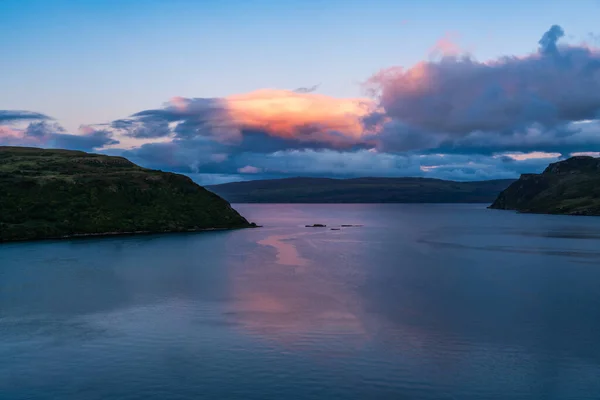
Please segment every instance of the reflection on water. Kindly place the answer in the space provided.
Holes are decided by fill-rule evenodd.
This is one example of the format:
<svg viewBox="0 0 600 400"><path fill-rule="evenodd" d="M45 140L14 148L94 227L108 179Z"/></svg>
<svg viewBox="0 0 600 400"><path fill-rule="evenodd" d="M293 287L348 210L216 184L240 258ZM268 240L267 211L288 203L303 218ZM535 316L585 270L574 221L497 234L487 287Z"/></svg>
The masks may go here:
<svg viewBox="0 0 600 400"><path fill-rule="evenodd" d="M276 262L283 265L298 266L300 267L305 265L309 262L300 256L294 244L289 242L296 239L300 234L296 234L292 235L272 235L259 241L258 244L274 247L277 251L276 258Z"/></svg>
<svg viewBox="0 0 600 400"><path fill-rule="evenodd" d="M600 219L517 214L468 205L238 205L240 212L265 226L258 230L0 245L0 399L223 399L509 399L596 399L600 389L600 290ZM311 223L364 225L336 231L303 227Z"/></svg>
<svg viewBox="0 0 600 400"><path fill-rule="evenodd" d="M234 317L249 332L270 340L275 340L288 345L305 345L313 340L312 335L322 341L328 337L339 341L343 337L365 335L361 319L360 301L354 292L348 288L348 276L341 280L336 277L336 273L348 273L335 269L323 268L320 257L303 258L295 244L301 243L312 250L335 246L334 231L320 230L316 232L298 232L291 234L271 234L256 243L276 249L275 262L265 262L261 254L256 260L251 258L245 259L243 263L233 266L231 275L233 294L236 300L229 315ZM358 284L363 277L359 271L352 279ZM349 266L338 263L338 268Z"/></svg>

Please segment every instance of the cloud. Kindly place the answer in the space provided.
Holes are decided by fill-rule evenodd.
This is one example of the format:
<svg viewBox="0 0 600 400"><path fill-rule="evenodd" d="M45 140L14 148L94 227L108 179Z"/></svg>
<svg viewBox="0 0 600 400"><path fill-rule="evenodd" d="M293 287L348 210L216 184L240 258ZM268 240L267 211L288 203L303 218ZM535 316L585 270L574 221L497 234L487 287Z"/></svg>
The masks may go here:
<svg viewBox="0 0 600 400"><path fill-rule="evenodd" d="M241 144L248 135L259 135L288 142L290 147L300 144L318 144L326 148L347 148L363 144L362 136L366 133L362 118L375 110L371 99L342 99L311 93L302 93L284 90L265 89L245 94L235 95L222 99L200 98L174 98L161 109L140 111L128 118L112 122L112 128L122 131L124 135L140 138L151 138L171 136L176 139L191 139L199 137L209 137L217 142L225 144Z"/></svg>
<svg viewBox="0 0 600 400"><path fill-rule="evenodd" d="M392 154L409 152L494 155L499 153L542 152L565 154L578 151L598 151L600 143L600 88L600 53L587 46L559 45L558 40L565 35L560 26L552 26L539 40L537 52L524 56L511 56L485 62L476 61L454 44L450 34L436 43L432 52L436 59L419 63L410 68L392 67L373 75L365 84L373 98L341 99L313 93L316 87L298 89L294 91L267 89L221 98L174 98L161 108L141 111L128 118L114 121L110 127L125 136L138 140L163 139L168 143L148 144L131 150L130 156L149 162L163 161L171 168L215 170L230 174L247 165L232 165L247 154L271 155L294 150L339 150L349 158L353 152L370 149ZM157 154L165 150L169 160ZM219 154L219 164L210 154Z"/></svg>
<svg viewBox="0 0 600 400"><path fill-rule="evenodd" d="M249 165L247 165L243 167L238 169L237 171L240 173L245 174L256 174L262 172L262 169Z"/></svg>
<svg viewBox="0 0 600 400"><path fill-rule="evenodd" d="M434 152L491 154L501 152L519 151L528 152L536 151L555 152L566 154L579 151L595 151L600 149L600 120L589 121L567 124L552 128L548 128L538 124L534 124L527 128L507 134L497 135L479 131L471 133L461 138L447 138L439 143Z"/></svg>
<svg viewBox="0 0 600 400"><path fill-rule="evenodd" d="M295 89L294 92L299 93L310 93L316 91L320 85L321 84L319 84L309 87L303 87Z"/></svg>
<svg viewBox="0 0 600 400"><path fill-rule="evenodd" d="M450 154L426 154L410 153L398 154L380 153L376 151L362 150L351 152L332 150L288 150L265 155L247 154L241 155L236 159L237 165L251 165L262 170L256 178L274 178L290 176L302 176L348 178L364 176L375 177L403 177L410 176L460 180L476 180L506 178L517 178L520 173L538 172L560 158L555 154L550 154L543 158L536 154L500 154L496 155ZM235 170L219 170L219 174L228 174L231 180L242 180L243 175L234 176Z"/></svg>
<svg viewBox="0 0 600 400"><path fill-rule="evenodd" d="M32 122L23 128L0 126L0 145L44 147L51 148L64 148L78 150L89 151L99 149L107 145L119 144L119 141L113 138L113 132L105 130L96 130L87 126L80 127L81 134L68 134L59 124L48 122L51 118L45 117L43 121L36 122Z"/></svg>
<svg viewBox="0 0 600 400"><path fill-rule="evenodd" d="M89 151L103 148L107 145L112 145L117 144L120 142L112 137L112 132L103 130L96 130L89 133L77 135L71 134L54 134L48 138L49 147L59 148L63 148L86 151Z"/></svg>
<svg viewBox="0 0 600 400"><path fill-rule="evenodd" d="M127 136L143 139L157 138L169 136L171 132L168 120L155 117L151 115L141 115L139 121L127 120L116 120L111 123L111 128L124 131Z"/></svg>
<svg viewBox="0 0 600 400"><path fill-rule="evenodd" d="M55 123L49 123L45 121L39 122L31 122L26 128L24 132L24 136L29 137L43 138L49 135L57 133L64 133L65 131L59 124Z"/></svg>
<svg viewBox="0 0 600 400"><path fill-rule="evenodd" d="M124 156L143 166L188 174L201 183L304 175L343 177L370 176L419 176L463 180L518 177L521 172L539 172L550 162L572 154L600 154L600 51L587 45L560 44L565 32L556 24L542 35L535 52L522 56L509 56L482 62L465 53L448 34L434 45L430 59L407 68L396 66L377 72L364 83L369 96L362 98L338 98L315 93L319 85L293 90L266 89L220 98L173 98L158 108L139 111L133 115L99 125L82 125L77 133L67 132L46 115L25 111L0 111L0 144L11 144L91 150Z"/></svg>
<svg viewBox="0 0 600 400"><path fill-rule="evenodd" d="M4 124L24 121L43 120L47 120L51 119L51 118L43 114L35 112L20 110L0 110L0 124Z"/></svg>
<svg viewBox="0 0 600 400"><path fill-rule="evenodd" d="M451 57L460 55L463 51L455 42L457 35L451 33L447 33L444 37L440 38L435 44L430 51L430 55L433 57L440 56L449 56Z"/></svg>
<svg viewBox="0 0 600 400"><path fill-rule="evenodd" d="M540 48L540 53L546 55L554 55L558 54L557 42L560 38L564 36L564 31L561 27L557 25L553 25L542 37L539 42Z"/></svg>
<svg viewBox="0 0 600 400"><path fill-rule="evenodd" d="M597 158L600 157L600 152L573 152L575 153L571 153L570 156L586 156L593 157Z"/></svg>
<svg viewBox="0 0 600 400"><path fill-rule="evenodd" d="M549 159L556 159L562 155L559 153L551 153L540 152L536 152L526 153L507 153L502 156L515 160L520 161L526 160Z"/></svg>
<svg viewBox="0 0 600 400"><path fill-rule="evenodd" d="M406 130L431 137L430 146L445 141L456 141L471 135L484 136L490 144L507 136L515 135L517 139L533 126L548 131L547 136L551 136L576 121L600 118L600 51L584 46L558 45L557 40L565 34L561 27L554 25L543 36L538 51L523 57L506 57L486 62L479 62L468 55L456 55L455 49L451 48L451 53L434 62L421 62L410 68L393 67L382 70L374 75L364 85L378 100L384 115L389 119L388 124L396 124L398 136L402 137Z"/></svg>

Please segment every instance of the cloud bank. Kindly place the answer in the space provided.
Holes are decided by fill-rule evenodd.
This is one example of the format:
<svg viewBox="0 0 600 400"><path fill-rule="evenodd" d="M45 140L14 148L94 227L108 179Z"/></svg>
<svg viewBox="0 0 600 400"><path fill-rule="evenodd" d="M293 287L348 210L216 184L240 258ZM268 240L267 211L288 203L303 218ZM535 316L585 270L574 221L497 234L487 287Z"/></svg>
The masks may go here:
<svg viewBox="0 0 600 400"><path fill-rule="evenodd" d="M139 111L133 115L101 125L83 126L77 134L69 134L46 115L24 111L0 111L0 144L75 148L123 155L145 166L187 173L201 181L235 180L304 175L323 176L425 176L462 180L516 177L519 173L539 171L549 162L573 153L594 153L600 151L600 50L591 46L560 44L564 31L557 24L542 35L536 51L523 56L508 56L482 62L463 52L446 36L432 50L435 60L421 62L409 68L395 66L379 71L364 81L365 98L336 98L316 93L319 85L293 90L265 89L224 98L173 98L159 108Z"/></svg>
<svg viewBox="0 0 600 400"><path fill-rule="evenodd" d="M393 67L380 71L369 79L366 84L383 109L382 116L388 118L380 144L382 149L391 151L410 148L453 148L457 151L499 151L512 150L525 146L527 150L554 150L562 146L597 146L599 142L596 137L590 137L577 122L600 118L600 52L596 49L580 46L560 46L556 41L565 34L556 24L540 38L538 51L523 57L512 56L486 62L479 62L467 55L449 55L436 62L422 62L408 69Z"/></svg>
<svg viewBox="0 0 600 400"><path fill-rule="evenodd" d="M30 115L25 115L27 118L12 118L10 122L17 125L0 125L0 145L5 146L24 146L54 148L63 148L77 150L88 151L97 150L109 145L116 145L120 142L113 137L114 133L106 130L97 130L87 126L81 126L78 134L68 134L59 124L52 122L48 122L50 118L43 116L41 121L30 122L26 127L19 127L18 123L31 120ZM0 115L4 114L0 111Z"/></svg>

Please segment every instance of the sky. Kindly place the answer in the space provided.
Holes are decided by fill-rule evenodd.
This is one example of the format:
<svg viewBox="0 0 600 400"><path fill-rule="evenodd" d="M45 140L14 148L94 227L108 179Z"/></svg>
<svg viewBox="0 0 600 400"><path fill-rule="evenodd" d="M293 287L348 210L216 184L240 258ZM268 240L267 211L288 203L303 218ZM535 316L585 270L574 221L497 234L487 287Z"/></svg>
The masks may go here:
<svg viewBox="0 0 600 400"><path fill-rule="evenodd" d="M232 0L210 1L172 0L1 0L0 9L0 144L74 149L124 156L143 166L187 174L201 184L293 176L416 176L460 180L515 178L522 173L539 172L550 162L578 154L600 155L600 0L555 1L391 0L286 0Z"/></svg>

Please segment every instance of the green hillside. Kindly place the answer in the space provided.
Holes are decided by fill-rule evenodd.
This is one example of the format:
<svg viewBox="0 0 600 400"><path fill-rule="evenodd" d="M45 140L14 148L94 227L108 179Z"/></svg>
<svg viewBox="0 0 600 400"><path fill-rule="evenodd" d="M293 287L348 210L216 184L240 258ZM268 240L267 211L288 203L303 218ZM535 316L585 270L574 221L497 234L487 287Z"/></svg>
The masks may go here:
<svg viewBox="0 0 600 400"><path fill-rule="evenodd" d="M238 228L252 226L223 199L199 186L186 176L141 168L124 158L93 154L76 151L15 147L0 147L0 241L39 239L78 235L141 232L168 232L200 230L214 228Z"/></svg>

